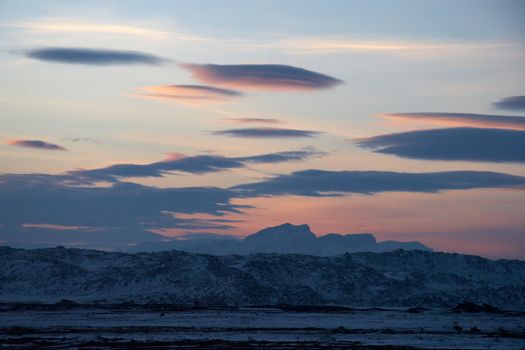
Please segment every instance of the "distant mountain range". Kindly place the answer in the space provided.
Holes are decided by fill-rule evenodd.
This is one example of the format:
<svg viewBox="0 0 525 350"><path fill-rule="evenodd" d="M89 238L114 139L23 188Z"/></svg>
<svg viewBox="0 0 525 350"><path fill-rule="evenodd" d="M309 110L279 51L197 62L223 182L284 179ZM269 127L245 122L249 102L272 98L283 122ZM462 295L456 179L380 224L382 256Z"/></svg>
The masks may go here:
<svg viewBox="0 0 525 350"><path fill-rule="evenodd" d="M140 244L129 249L130 252L148 252L172 250L179 250L196 253L220 255L264 253L291 253L324 256L329 256L341 254L348 252L379 252L392 251L397 249L433 251L420 242L405 242L391 241L377 242L374 236L368 233L343 235L333 233L318 237L311 231L309 225L294 225L287 223L281 225L264 229L243 239L238 239L232 236L220 235L197 235L187 236L182 239L158 242L148 242Z"/></svg>
<svg viewBox="0 0 525 350"><path fill-rule="evenodd" d="M197 253L219 255L263 253L294 253L324 256L336 255L348 252L358 252L362 251L381 252L399 249L412 250L432 250L419 242L407 242L389 241L377 242L374 236L368 233L343 235L333 233L318 237L311 231L308 225L293 225L288 223L279 226L267 228L241 239L231 235L207 233L188 233L172 240L159 234L138 229L132 230L106 230L83 231L79 229L64 229L48 227L28 227L0 226L0 246L28 249L54 247L59 246L92 249L133 252L148 252L172 250L179 250Z"/></svg>
<svg viewBox="0 0 525 350"><path fill-rule="evenodd" d="M438 306L451 307L466 300L481 303L487 303L505 309L525 309L525 261L511 260L490 260L479 257L458 254L438 253L416 250L399 250L383 253L349 253L328 257L293 254L263 254L216 256L174 251L136 254L67 248L54 248L27 250L2 247L0 251L0 301L53 301L68 299L78 302L96 302L109 303L131 301L142 303L164 303L213 305L319 305L323 304L357 306ZM249 239L261 243L261 237L277 233L261 232Z"/></svg>

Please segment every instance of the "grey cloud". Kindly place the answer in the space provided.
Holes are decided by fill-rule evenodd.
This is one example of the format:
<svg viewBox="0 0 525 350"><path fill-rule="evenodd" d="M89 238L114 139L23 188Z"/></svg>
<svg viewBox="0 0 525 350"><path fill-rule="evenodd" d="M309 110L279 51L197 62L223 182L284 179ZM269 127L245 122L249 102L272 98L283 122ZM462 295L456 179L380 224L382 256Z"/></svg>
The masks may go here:
<svg viewBox="0 0 525 350"><path fill-rule="evenodd" d="M0 223L0 240L12 246L35 247L66 245L77 247L101 249L127 249L133 244L148 242L162 242L165 238L149 231L154 229L175 228L192 230L201 228L222 230L230 228L227 222L177 217L176 213L191 214L205 214L215 216L222 216L227 213L240 213L246 206L231 205L232 192L228 190L210 187L180 188L168 188L164 189L127 183L117 183L105 188L69 186L63 183L64 177L41 174L28 174L22 175L9 174L0 176ZM32 227L25 224L37 224Z"/></svg>
<svg viewBox="0 0 525 350"><path fill-rule="evenodd" d="M124 249L139 242L161 242L164 238L149 231L171 228L191 230L229 230L234 221L220 218L229 213L239 213L252 206L233 204L233 199L263 196L297 195L308 196L335 196L350 193L369 194L388 191L427 192L481 188L506 188L525 189L525 177L515 176L500 173L467 171L430 173L401 173L377 171L337 171L307 170L270 178L260 182L241 185L226 189L210 187L176 188L159 188L117 181L108 187L78 186L69 174L58 175L40 174L0 174L0 240L15 245L51 246L61 244L90 248L107 248ZM301 159L306 155L299 152L280 155L285 159ZM190 218L178 214L206 214L212 216L204 219L198 217ZM270 161L275 159L248 158L247 162ZM64 230L53 229L52 225L68 227ZM34 224L30 228L26 224Z"/></svg>
<svg viewBox="0 0 525 350"><path fill-rule="evenodd" d="M70 171L69 175L78 181L88 183L96 181L116 181L120 178L133 177L160 177L171 172L180 172L197 174L201 174L245 167L247 163L272 163L304 160L313 157L323 156L326 153L313 149L302 149L304 150L279 152L243 157L228 157L216 155L181 156L174 158L148 164L118 164L103 168L87 170L80 170Z"/></svg>
<svg viewBox="0 0 525 350"><path fill-rule="evenodd" d="M525 177L492 172L460 171L421 173L409 173L378 171L340 171L306 170L269 178L260 182L240 185L230 188L245 197L266 196L297 195L318 197L335 196L349 193L372 194L382 192L400 191L405 192L426 192L430 193L448 190L460 190L482 188L516 188L525 189Z"/></svg>
<svg viewBox="0 0 525 350"><path fill-rule="evenodd" d="M318 157L322 157L328 154L312 147L297 151L288 151L272 153L265 154L241 158L237 158L243 162L256 163L276 163L280 162L301 161L311 158Z"/></svg>
<svg viewBox="0 0 525 350"><path fill-rule="evenodd" d="M240 124L278 124L282 123L280 120L272 118L227 118L222 120L229 123Z"/></svg>
<svg viewBox="0 0 525 350"><path fill-rule="evenodd" d="M260 127L255 128L247 128L229 129L217 131L214 132L215 135L222 135L234 137L255 138L288 138L309 137L313 137L320 133L319 131L304 130L294 129L278 128Z"/></svg>
<svg viewBox="0 0 525 350"><path fill-rule="evenodd" d="M102 228L120 228L147 229L163 227L175 227L173 225L191 222L175 217L170 213L180 213L189 214L202 213L219 216L227 212L239 212L243 207L230 204L233 193L228 190L210 187L178 188L159 188L119 182L108 187L70 186L63 181L64 177L41 174L7 174L0 177L0 222L6 225L20 225L26 223L46 223L55 225Z"/></svg>
<svg viewBox="0 0 525 350"><path fill-rule="evenodd" d="M429 160L503 162L525 162L525 131L496 129L458 128L448 128L444 129L423 130L392 134L381 135L363 139L356 141L359 146L372 149L376 152L396 155L400 157Z"/></svg>
<svg viewBox="0 0 525 350"><path fill-rule="evenodd" d="M19 140L10 140L6 141L6 143L13 146L38 149L44 150L59 151L67 151L67 149L59 145L47 142L40 140L23 140L17 139Z"/></svg>
<svg viewBox="0 0 525 350"><path fill-rule="evenodd" d="M341 80L322 74L301 68L287 65L273 64L249 64L229 65L207 64L184 64L182 66L192 72L193 76L199 81L212 84L238 87L239 88L261 90L313 90L331 88L342 83Z"/></svg>
<svg viewBox="0 0 525 350"><path fill-rule="evenodd" d="M136 51L113 50L92 48L77 48L55 47L47 47L28 50L24 52L27 57L43 61L73 64L99 65L132 65L136 64L153 65L160 65L166 62L166 60L154 55Z"/></svg>
<svg viewBox="0 0 525 350"><path fill-rule="evenodd" d="M492 104L496 107L496 108L508 110L525 110L525 96L512 96L503 99Z"/></svg>
<svg viewBox="0 0 525 350"><path fill-rule="evenodd" d="M90 138L84 137L66 137L61 140L63 140L71 142L79 143L83 142L88 143L101 143L99 142L101 141Z"/></svg>
<svg viewBox="0 0 525 350"><path fill-rule="evenodd" d="M68 245L87 248L111 249L126 249L131 244L148 241L162 241L163 237L148 231L171 228L194 230L204 229L225 230L232 228L229 220L219 218L228 213L241 213L249 205L238 205L230 203L235 194L230 190L211 187L159 188L123 182L116 182L107 187L79 186L77 180L69 174L56 175L42 174L2 174L0 180L0 240L12 245L40 247L45 246ZM205 219L190 216L194 214L204 214L212 217Z"/></svg>

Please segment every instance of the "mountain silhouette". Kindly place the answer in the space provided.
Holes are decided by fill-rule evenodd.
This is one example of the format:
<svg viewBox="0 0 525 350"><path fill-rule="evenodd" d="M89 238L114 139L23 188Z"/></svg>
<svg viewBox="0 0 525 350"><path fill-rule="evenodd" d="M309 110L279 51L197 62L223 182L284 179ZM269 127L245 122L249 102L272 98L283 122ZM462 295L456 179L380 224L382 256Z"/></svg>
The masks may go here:
<svg viewBox="0 0 525 350"><path fill-rule="evenodd" d="M179 250L196 253L219 255L239 254L243 255L259 253L278 253L285 254L289 253L322 256L328 256L356 252L385 252L399 249L432 251L432 249L417 241L409 242L389 241L377 242L374 236L370 233L350 234L345 235L333 233L317 237L306 224L296 225L286 223L278 226L268 227L242 239L237 239L233 237L224 235L208 235L198 238L198 235L186 236L182 238L158 242L146 242L133 247L128 251L135 252L148 252L172 250Z"/></svg>

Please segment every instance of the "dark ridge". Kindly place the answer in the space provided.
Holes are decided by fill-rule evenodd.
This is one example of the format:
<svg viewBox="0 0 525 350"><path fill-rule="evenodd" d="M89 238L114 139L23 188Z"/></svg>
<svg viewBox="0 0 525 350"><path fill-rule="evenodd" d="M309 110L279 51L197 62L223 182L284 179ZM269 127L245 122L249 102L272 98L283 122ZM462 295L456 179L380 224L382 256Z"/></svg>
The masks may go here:
<svg viewBox="0 0 525 350"><path fill-rule="evenodd" d="M479 304L472 302L466 301L458 304L450 310L455 313L482 313L480 312L487 313L504 313L505 311L489 304Z"/></svg>

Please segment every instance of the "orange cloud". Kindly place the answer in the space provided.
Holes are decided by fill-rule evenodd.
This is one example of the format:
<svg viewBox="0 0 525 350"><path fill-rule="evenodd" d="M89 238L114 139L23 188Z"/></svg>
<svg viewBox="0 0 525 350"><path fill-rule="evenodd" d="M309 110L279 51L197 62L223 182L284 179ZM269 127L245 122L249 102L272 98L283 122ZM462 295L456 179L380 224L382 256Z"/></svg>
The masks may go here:
<svg viewBox="0 0 525 350"><path fill-rule="evenodd" d="M243 93L233 90L201 85L162 85L158 86L152 86L143 88L144 93L138 94L139 97L163 99L166 100L172 100L185 103L218 102L225 102L243 96Z"/></svg>
<svg viewBox="0 0 525 350"><path fill-rule="evenodd" d="M393 121L413 123L419 123L443 126L449 126L453 127L460 126L472 127L510 129L519 130L525 130L525 117L516 116L492 115L465 113L448 113L426 112L417 112L413 113L394 113L380 114L379 117L385 118Z"/></svg>

